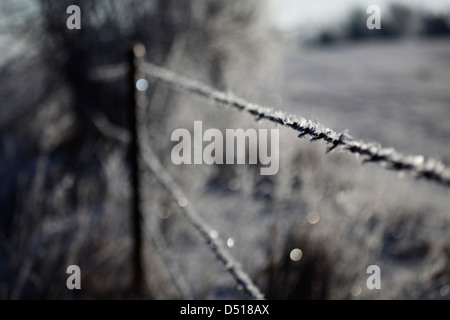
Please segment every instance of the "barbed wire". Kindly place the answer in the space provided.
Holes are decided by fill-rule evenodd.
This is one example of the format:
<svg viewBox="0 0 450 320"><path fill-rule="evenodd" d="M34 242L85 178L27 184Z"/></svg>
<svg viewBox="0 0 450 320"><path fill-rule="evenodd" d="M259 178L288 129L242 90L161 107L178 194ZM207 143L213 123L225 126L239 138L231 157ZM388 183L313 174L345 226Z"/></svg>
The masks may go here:
<svg viewBox="0 0 450 320"><path fill-rule="evenodd" d="M222 105L229 106L249 113L257 118L257 120L264 119L296 130L301 138L309 136L311 141L323 140L328 144L327 153L341 149L363 157L363 162L375 162L395 171L407 171L413 173L416 177L436 182L447 187L450 187L450 169L443 163L437 159L427 158L421 155L406 155L397 151L393 148L385 148L380 143L374 142L370 143L355 139L346 132L340 133L329 128L318 122L314 122L303 117L292 115L266 107L251 103L230 93L222 92L168 70L149 63L144 63L142 67L145 74L149 77L167 84L179 90L191 93Z"/></svg>
<svg viewBox="0 0 450 320"><path fill-rule="evenodd" d="M220 263L222 263L227 271L241 288L253 299L264 300L264 296L248 275L243 271L241 267L228 252L224 244L219 237L218 233L204 221L194 207L188 203L187 199L181 188L171 177L159 161L145 139L140 139L140 144L141 154L143 161L156 177L161 184L170 192L173 198L177 201L189 223L195 228L206 241ZM103 114L97 114L93 121L101 134L106 137L123 143L128 145L130 138L127 130L109 123ZM125 76L129 68L124 69L123 65L98 67L90 72L92 80L105 81L116 81ZM183 279L174 278L177 274L175 265L170 262L171 267L169 271L175 285L184 298L193 299L187 285ZM158 242L155 235L152 240L158 249L162 251L162 243ZM166 263L170 260L167 255L161 253Z"/></svg>
<svg viewBox="0 0 450 320"><path fill-rule="evenodd" d="M172 178L157 158L150 147L141 145L141 153L143 161L156 177L163 186L168 190L175 201L177 201L183 213L187 220L200 234L209 245L216 257L224 266L227 271L233 278L240 287L253 299L262 300L264 297L260 290L253 282L237 261L233 258L226 248L223 242L219 237L218 232L208 225L193 206L189 203L182 189Z"/></svg>
<svg viewBox="0 0 450 320"><path fill-rule="evenodd" d="M324 141L328 144L327 153L340 149L363 157L363 162L376 162L387 168L399 171L407 171L413 173L417 177L436 182L445 186L450 186L450 170L444 163L432 158L426 158L421 155L405 155L392 148L386 148L375 142L368 143L354 138L345 132L341 133L333 130L318 122L314 122L300 116L292 115L253 103L247 101L230 93L220 91L168 70L145 62L140 65L140 71L148 77L181 91L187 92L224 106L232 107L249 113L257 118L257 120L264 119L290 128L298 132L300 138L309 136L311 141ZM147 143L140 139L140 152L144 163L178 203L186 219L201 235L215 255L218 261L224 265L227 271L252 299L264 299L264 296L248 275L229 253L216 231L207 224L195 208L190 204L181 188L165 169ZM127 75L130 69L125 63L114 66L106 66L94 69L90 74L91 78L100 81L116 81ZM107 136L113 136L119 141L127 143L128 139L124 134L118 135L118 131L105 125L100 117L97 122L101 124L101 133ZM178 288L184 295L190 297L190 292L185 282L181 280L181 286L175 281ZM172 272L176 274L176 267Z"/></svg>

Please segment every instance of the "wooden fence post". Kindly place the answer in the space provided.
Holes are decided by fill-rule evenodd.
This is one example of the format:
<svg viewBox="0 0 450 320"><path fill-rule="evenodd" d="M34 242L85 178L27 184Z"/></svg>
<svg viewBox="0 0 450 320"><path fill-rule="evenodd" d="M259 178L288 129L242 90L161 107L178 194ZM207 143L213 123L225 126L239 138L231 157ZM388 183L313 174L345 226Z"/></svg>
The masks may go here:
<svg viewBox="0 0 450 320"><path fill-rule="evenodd" d="M132 291L136 294L143 294L145 289L144 265L142 248L143 246L142 221L140 189L140 176L139 153L140 155L139 139L138 106L140 93L137 89L137 81L141 78L140 65L142 64L145 54L145 47L141 44L136 44L132 49L130 53L129 60L130 69L129 76L129 90L130 100L127 112L131 137L128 152L128 158L131 174L131 185L132 189L131 196L131 217L133 237L133 274Z"/></svg>

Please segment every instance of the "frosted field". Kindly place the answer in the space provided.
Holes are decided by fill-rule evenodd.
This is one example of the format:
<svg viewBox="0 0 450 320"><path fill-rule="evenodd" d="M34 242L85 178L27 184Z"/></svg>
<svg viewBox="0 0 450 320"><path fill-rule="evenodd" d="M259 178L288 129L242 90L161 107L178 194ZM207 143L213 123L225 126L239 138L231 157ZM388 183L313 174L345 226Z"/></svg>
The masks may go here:
<svg viewBox="0 0 450 320"><path fill-rule="evenodd" d="M286 57L283 95L285 99L284 105L289 111L302 113L305 117L318 120L339 131L348 129L351 135L366 140L376 140L387 146L392 146L406 153L424 154L450 161L450 148L447 141L450 136L450 127L448 123L450 119L450 40L413 40L409 39L398 42L386 42L319 49L292 50Z"/></svg>
<svg viewBox="0 0 450 320"><path fill-rule="evenodd" d="M180 182L187 178L185 186L193 203L210 223L217 228L224 241L232 237L231 251L262 288L272 287L271 298L292 298L288 292L299 283L308 283L313 289L303 289L303 298L359 299L411 299L448 298L449 272L448 250L450 245L448 231L450 216L449 192L446 188L422 181L416 181L413 177L386 170L372 164L363 165L352 155L337 153L325 156L325 146L297 139L295 133L281 127L280 172L276 177L262 178L253 170L237 166L235 170L220 171L225 181L208 179L203 183L201 178L216 175L210 167L171 168ZM449 164L450 110L450 64L450 42L446 40L409 40L400 42L372 43L320 49L291 47L282 58L283 71L275 75L276 84L262 94L255 102L314 119L338 131L348 130L351 136L368 141L377 141L406 153L433 156ZM200 279L206 275L202 265L208 264L210 286L205 287L203 281L192 281L192 287L203 284L200 290L210 298L235 296L232 283L212 260L210 254L194 245L188 249L180 244L185 238L174 241L174 255L182 258L186 279ZM382 290L366 289L366 268L373 264L379 265L382 272ZM256 124L250 116L243 115L234 123L234 127L274 128L264 120ZM299 247L304 255L299 262L289 261L289 252ZM324 285L329 292L324 296L317 293ZM320 269L324 262L327 266L327 273ZM223 111L222 120L231 111ZM209 124L212 128L217 122L210 120ZM194 109L203 108L200 101ZM188 125L190 115L184 119Z"/></svg>

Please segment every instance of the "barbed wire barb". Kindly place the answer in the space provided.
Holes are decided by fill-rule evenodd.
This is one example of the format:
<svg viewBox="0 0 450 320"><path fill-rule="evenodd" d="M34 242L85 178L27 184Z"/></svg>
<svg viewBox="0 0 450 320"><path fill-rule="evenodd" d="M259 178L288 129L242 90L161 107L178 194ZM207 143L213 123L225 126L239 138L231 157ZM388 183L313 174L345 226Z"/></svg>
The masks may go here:
<svg viewBox="0 0 450 320"><path fill-rule="evenodd" d="M249 113L259 119L265 119L298 131L300 137L310 136L310 141L322 140L331 145L327 152L340 149L362 156L363 162L373 162L381 164L385 167L393 170L410 172L418 178L436 182L446 187L450 186L450 168L437 159L427 158L421 155L406 155L397 151L393 148L386 148L375 142L370 143L355 139L346 132L342 133L336 132L320 123L312 121L302 117L289 114L249 102L232 94L219 91L208 86L177 74L168 70L149 63L144 63L142 67L145 74L149 77L167 84L179 90L194 94L219 104L235 108Z"/></svg>
<svg viewBox="0 0 450 320"><path fill-rule="evenodd" d="M206 223L194 207L188 201L182 189L173 179L156 157L151 148L148 146L142 146L142 158L147 167L149 168L159 181L170 193L174 200L178 202L182 212L188 221L200 234L208 244L218 260L222 263L226 270L233 278L240 287L253 299L260 300L265 299L259 288L253 282L237 261L232 257L219 237L218 233Z"/></svg>

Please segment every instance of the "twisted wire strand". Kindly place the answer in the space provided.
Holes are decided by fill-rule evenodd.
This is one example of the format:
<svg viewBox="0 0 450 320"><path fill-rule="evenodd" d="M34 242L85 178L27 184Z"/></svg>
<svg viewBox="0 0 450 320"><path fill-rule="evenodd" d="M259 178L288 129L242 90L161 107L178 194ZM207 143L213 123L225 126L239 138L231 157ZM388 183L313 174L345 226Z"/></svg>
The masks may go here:
<svg viewBox="0 0 450 320"><path fill-rule="evenodd" d="M141 152L142 158L145 164L152 172L163 186L167 189L175 200L178 201L183 213L187 220L200 234L207 243L215 255L218 261L220 261L239 286L241 286L248 296L256 300L262 300L264 297L259 288L253 282L237 261L231 255L226 248L223 242L219 237L217 232L206 223L194 207L188 201L182 189L172 178L159 161L149 146L142 146Z"/></svg>
<svg viewBox="0 0 450 320"><path fill-rule="evenodd" d="M418 155L405 155L392 148L387 148L376 142L366 142L355 139L345 132L341 133L335 131L318 122L314 122L303 117L289 114L249 102L230 93L219 91L208 86L179 75L173 72L149 63L144 63L142 67L146 75L155 80L160 81L175 88L204 98L213 102L247 112L259 119L264 119L296 130L301 138L309 136L311 141L323 140L328 144L327 153L341 149L363 157L363 162L373 162L378 163L387 168L398 171L406 171L412 173L418 178L422 178L429 181L433 181L446 187L450 186L450 168L439 160Z"/></svg>

